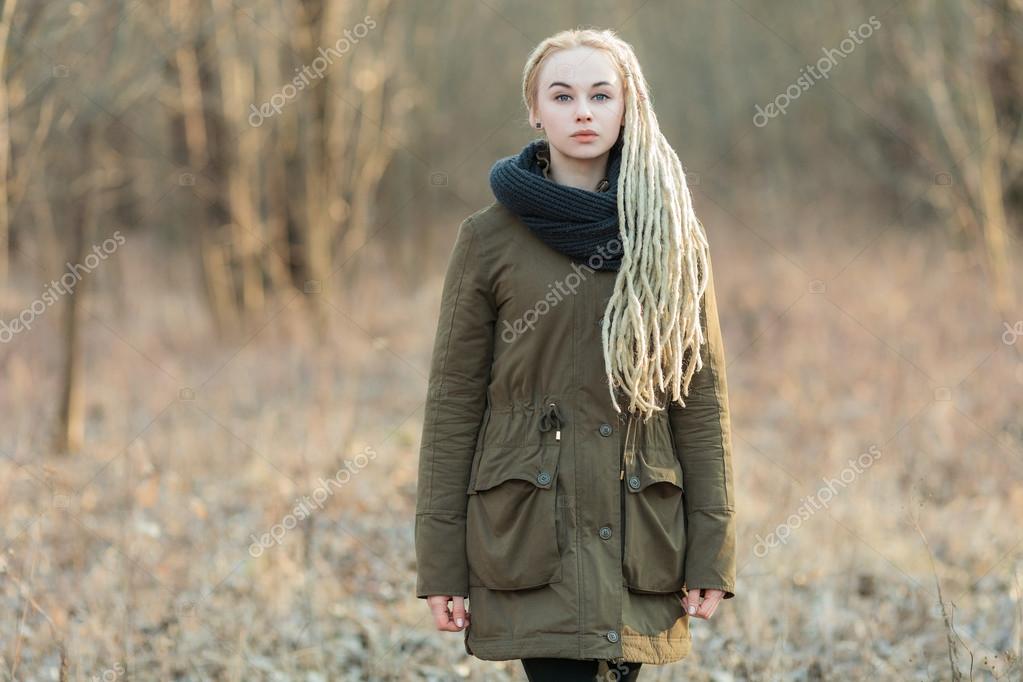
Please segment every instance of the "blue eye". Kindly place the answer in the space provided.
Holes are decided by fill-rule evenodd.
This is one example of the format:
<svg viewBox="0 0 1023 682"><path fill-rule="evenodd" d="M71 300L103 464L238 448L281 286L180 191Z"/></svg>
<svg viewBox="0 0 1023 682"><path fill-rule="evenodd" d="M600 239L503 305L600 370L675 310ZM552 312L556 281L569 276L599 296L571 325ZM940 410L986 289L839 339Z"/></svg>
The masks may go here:
<svg viewBox="0 0 1023 682"><path fill-rule="evenodd" d="M568 101L560 98L572 98L568 95L563 93L555 96L555 101ZM607 94L603 93L598 93L593 97L601 97L605 99L598 101L607 101L611 99Z"/></svg>

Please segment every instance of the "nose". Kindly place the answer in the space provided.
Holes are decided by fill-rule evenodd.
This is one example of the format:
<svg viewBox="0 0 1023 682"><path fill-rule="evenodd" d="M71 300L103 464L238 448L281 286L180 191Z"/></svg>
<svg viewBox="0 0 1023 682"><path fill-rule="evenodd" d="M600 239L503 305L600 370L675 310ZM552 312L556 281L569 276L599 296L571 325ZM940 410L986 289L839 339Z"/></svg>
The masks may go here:
<svg viewBox="0 0 1023 682"><path fill-rule="evenodd" d="M576 115L577 122L587 122L592 121L592 114L590 110L587 105L581 103Z"/></svg>

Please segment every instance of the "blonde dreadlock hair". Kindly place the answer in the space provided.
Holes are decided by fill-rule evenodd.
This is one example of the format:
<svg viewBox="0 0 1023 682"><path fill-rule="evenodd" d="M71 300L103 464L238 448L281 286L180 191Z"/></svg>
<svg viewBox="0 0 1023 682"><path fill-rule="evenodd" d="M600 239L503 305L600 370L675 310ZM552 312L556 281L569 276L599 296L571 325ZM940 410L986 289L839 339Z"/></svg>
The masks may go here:
<svg viewBox="0 0 1023 682"><path fill-rule="evenodd" d="M701 300L709 280L708 267L709 252L705 229L694 213L691 196L681 162L661 132L652 106L648 86L631 45L616 36L613 30L569 29L547 38L533 50L523 70L523 96L528 109L536 108L539 70L547 56L559 50L585 46L606 51L621 76L625 99L624 140L618 186L618 213L622 245L622 262L603 318L602 341L609 389L615 410L621 412L615 392L620 388L629 398L628 412L641 412L644 422L661 409L665 391L670 389L670 400L684 405L692 375L704 365L699 350L705 339L700 317Z"/></svg>

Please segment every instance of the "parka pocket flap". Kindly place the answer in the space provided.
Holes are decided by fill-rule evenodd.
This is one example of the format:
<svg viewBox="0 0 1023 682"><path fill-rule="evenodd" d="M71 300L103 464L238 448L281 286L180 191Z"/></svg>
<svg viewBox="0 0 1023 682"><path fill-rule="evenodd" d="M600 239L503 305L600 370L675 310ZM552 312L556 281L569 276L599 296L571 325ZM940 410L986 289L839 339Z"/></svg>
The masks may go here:
<svg viewBox="0 0 1023 682"><path fill-rule="evenodd" d="M509 480L520 480L528 482L539 488L550 489L555 485L557 475L560 447L560 443L551 443L487 448L483 450L474 481L470 482L467 494L472 494L490 489Z"/></svg>
<svg viewBox="0 0 1023 682"><path fill-rule="evenodd" d="M672 451L657 449L638 449L631 463L627 468L627 489L633 493L639 493L655 483L669 483L678 488L683 490L683 472L680 464Z"/></svg>
<svg viewBox="0 0 1023 682"><path fill-rule="evenodd" d="M558 502L557 477L560 443L503 447L491 447L482 449L476 476L468 486L466 525L466 555L470 571L469 584L495 590L514 590L535 588L562 580L561 555L563 544L559 538L563 529Z"/></svg>
<svg viewBox="0 0 1023 682"><path fill-rule="evenodd" d="M622 567L626 585L634 592L660 594L673 593L682 588L685 582L685 567L687 540L685 497L683 490L683 470L672 450L649 446L635 450L627 456L625 488L628 492L624 498L623 560Z"/></svg>

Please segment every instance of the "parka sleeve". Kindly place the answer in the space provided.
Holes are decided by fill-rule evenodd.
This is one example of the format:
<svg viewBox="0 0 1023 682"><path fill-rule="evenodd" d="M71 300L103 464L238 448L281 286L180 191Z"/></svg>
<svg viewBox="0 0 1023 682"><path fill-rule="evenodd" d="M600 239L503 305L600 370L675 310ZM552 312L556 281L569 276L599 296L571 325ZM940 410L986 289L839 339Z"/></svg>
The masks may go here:
<svg viewBox="0 0 1023 682"><path fill-rule="evenodd" d="M718 589L725 592L724 599L734 597L736 566L736 530L732 462L732 445L725 365L725 352L718 316L711 263L707 259L709 278L701 308L701 318L707 343L701 348L703 367L693 375L684 408L673 402L669 410L670 423L679 459L683 469L685 511L687 516L686 589Z"/></svg>
<svg viewBox="0 0 1023 682"><path fill-rule="evenodd" d="M433 595L468 596L468 568L466 554L466 527L467 489L477 438L484 414L493 356L496 307L478 235L470 216L460 225L445 276L430 369L420 452L415 525L415 544L417 560L417 598Z"/></svg>

